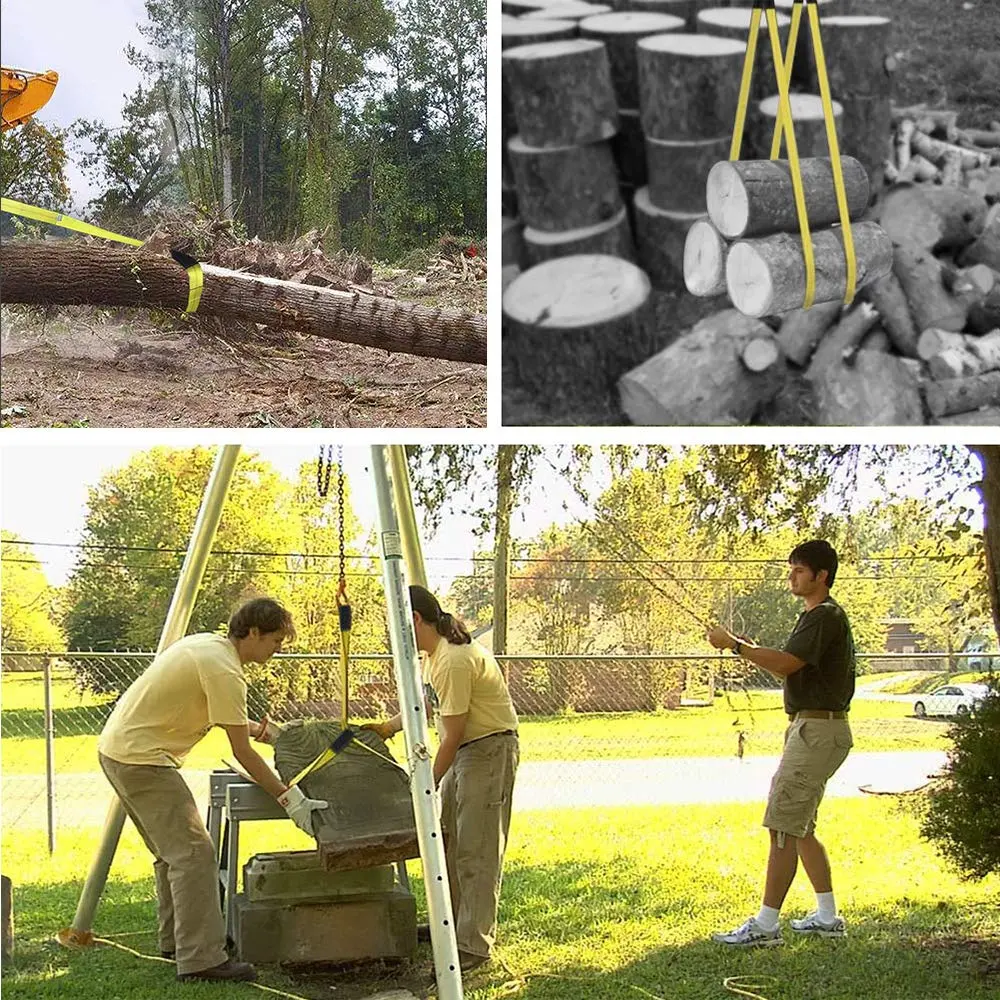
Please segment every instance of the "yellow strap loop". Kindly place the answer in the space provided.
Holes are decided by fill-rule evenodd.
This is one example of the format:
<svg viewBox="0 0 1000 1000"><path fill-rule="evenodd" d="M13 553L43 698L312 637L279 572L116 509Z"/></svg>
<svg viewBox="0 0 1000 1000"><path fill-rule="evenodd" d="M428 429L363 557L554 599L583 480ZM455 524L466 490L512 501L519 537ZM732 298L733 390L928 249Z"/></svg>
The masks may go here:
<svg viewBox="0 0 1000 1000"><path fill-rule="evenodd" d="M731 161L739 160L741 156L742 144L755 59L757 42L762 11L759 6L755 3L751 18L735 124L731 145L730 156Z"/></svg>
<svg viewBox="0 0 1000 1000"><path fill-rule="evenodd" d="M0 209L11 214L21 216L85 234L140 247L143 241L117 234L55 211L32 206L3 197L0 201Z"/></svg>
<svg viewBox="0 0 1000 1000"><path fill-rule="evenodd" d="M0 198L0 210L16 215L92 236L135 246L143 246L143 241L112 232L55 211L25 204L12 199ZM189 281L189 293L185 313L195 313L200 303L204 280L201 265L192 257L174 252L172 256L185 268Z"/></svg>

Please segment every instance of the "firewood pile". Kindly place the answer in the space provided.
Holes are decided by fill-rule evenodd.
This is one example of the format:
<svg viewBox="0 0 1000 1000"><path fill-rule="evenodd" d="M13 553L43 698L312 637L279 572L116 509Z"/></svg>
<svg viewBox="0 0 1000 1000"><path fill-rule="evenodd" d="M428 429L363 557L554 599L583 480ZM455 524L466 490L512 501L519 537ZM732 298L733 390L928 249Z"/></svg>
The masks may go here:
<svg viewBox="0 0 1000 1000"><path fill-rule="evenodd" d="M846 264L815 67L806 29L793 66L793 110L816 263L816 304L804 311L805 271L788 165L767 162L777 110L772 66L757 64L741 161L728 162L750 12L695 0L615 0L612 14L554 7L541 0L503 0L503 305L505 353L522 385L539 397L583 412L596 394L611 398L634 423L996 424L1000 415L1000 129L963 129L952 111L892 107L892 20L868 15L871 5L853 0L824 0L824 40L857 263L857 298L845 308ZM718 309L681 334L664 319L664 296L718 296ZM790 0L777 0L783 47Z"/></svg>

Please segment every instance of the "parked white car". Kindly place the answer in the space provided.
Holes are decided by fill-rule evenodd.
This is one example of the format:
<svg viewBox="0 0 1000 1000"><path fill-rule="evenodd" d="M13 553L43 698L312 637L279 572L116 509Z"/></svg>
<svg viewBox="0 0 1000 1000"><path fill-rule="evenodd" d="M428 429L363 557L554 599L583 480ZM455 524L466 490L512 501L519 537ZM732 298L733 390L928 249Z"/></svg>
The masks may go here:
<svg viewBox="0 0 1000 1000"><path fill-rule="evenodd" d="M952 717L966 715L974 711L989 693L989 688L983 684L952 684L943 686L928 694L920 696L914 706L914 713L917 717L940 716Z"/></svg>

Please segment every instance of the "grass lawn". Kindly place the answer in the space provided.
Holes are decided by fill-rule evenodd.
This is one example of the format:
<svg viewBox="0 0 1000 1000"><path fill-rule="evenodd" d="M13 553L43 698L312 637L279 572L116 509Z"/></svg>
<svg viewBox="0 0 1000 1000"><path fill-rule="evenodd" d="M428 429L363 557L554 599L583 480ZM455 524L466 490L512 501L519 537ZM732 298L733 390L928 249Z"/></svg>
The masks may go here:
<svg viewBox="0 0 1000 1000"><path fill-rule="evenodd" d="M944 672L913 672L905 673L894 679L881 689L884 693L899 694L909 694L928 693L945 684L959 684L986 683L990 678L989 674L977 671L951 674Z"/></svg>
<svg viewBox="0 0 1000 1000"><path fill-rule="evenodd" d="M986 963L1000 960L1000 875L978 884L961 883L918 835L915 820L889 799L832 800L824 807L820 831L833 858L839 904L851 923L847 941L786 940L784 948L732 953L706 940L712 931L733 926L756 909L767 848L758 805L551 811L515 816L504 887L499 955L504 963L477 974L466 984L466 996L480 1000L516 995L532 1000L638 1000L643 996L699 1000L728 996L720 985L726 976L773 977L760 992L770 1000L981 1000L996 996L1000 978L985 972ZM90 829L60 839L67 846L49 863L41 836L4 837L3 868L15 882L15 957L3 979L4 1000L164 1000L180 995L170 966L142 961L106 946L70 953L51 942L51 935L71 919L81 879L92 856L97 831ZM128 825L98 915L96 931L147 953L155 950L153 888L148 855ZM290 974L269 967L262 970L262 982L310 998L351 999L404 983L415 992L431 966L426 947L415 965L394 971ZM301 849L300 835L287 824L265 823L247 826L245 850ZM260 995L246 986L190 985L184 996L248 997ZM812 904L811 894L802 875L790 894L784 915L796 916Z"/></svg>
<svg viewBox="0 0 1000 1000"><path fill-rule="evenodd" d="M675 756L729 756L735 753L738 731L746 732L746 755L767 755L780 753L786 721L779 692L751 694L733 693L717 697L713 705L653 713L570 714L552 717L524 717L521 727L522 759L527 761L632 758ZM5 775L44 773L45 752L41 686L36 675L4 674L2 683L3 717L2 764ZM79 694L68 679L56 680L53 685L56 769L59 774L95 772L97 737L110 710L107 700ZM891 702L855 700L851 715L856 751L944 749L947 723L913 718L911 705ZM215 729L192 750L185 767L209 771L232 754L223 730ZM394 753L402 754L401 739L393 741Z"/></svg>

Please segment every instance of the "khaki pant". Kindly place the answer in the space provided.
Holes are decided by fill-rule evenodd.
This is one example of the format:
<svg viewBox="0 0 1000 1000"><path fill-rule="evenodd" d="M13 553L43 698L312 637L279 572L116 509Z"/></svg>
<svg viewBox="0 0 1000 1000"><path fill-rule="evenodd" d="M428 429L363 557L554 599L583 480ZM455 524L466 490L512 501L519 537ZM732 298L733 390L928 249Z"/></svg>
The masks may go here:
<svg viewBox="0 0 1000 1000"><path fill-rule="evenodd" d="M798 718L786 728L784 749L778 769L773 777L763 827L800 839L814 833L819 804L822 800L827 782L845 761L854 742L847 719Z"/></svg>
<svg viewBox="0 0 1000 1000"><path fill-rule="evenodd" d="M518 736L497 734L478 740L459 748L454 761L441 783L442 826L458 948L465 953L488 957L495 942L503 863L510 823L512 793L519 759Z"/></svg>
<svg viewBox="0 0 1000 1000"><path fill-rule="evenodd" d="M175 768L163 766L122 764L99 753L100 765L154 858L154 869L158 904L159 944L161 951L176 951L177 974L196 972L218 965L227 959L225 925L222 917L216 853L187 784Z"/></svg>

